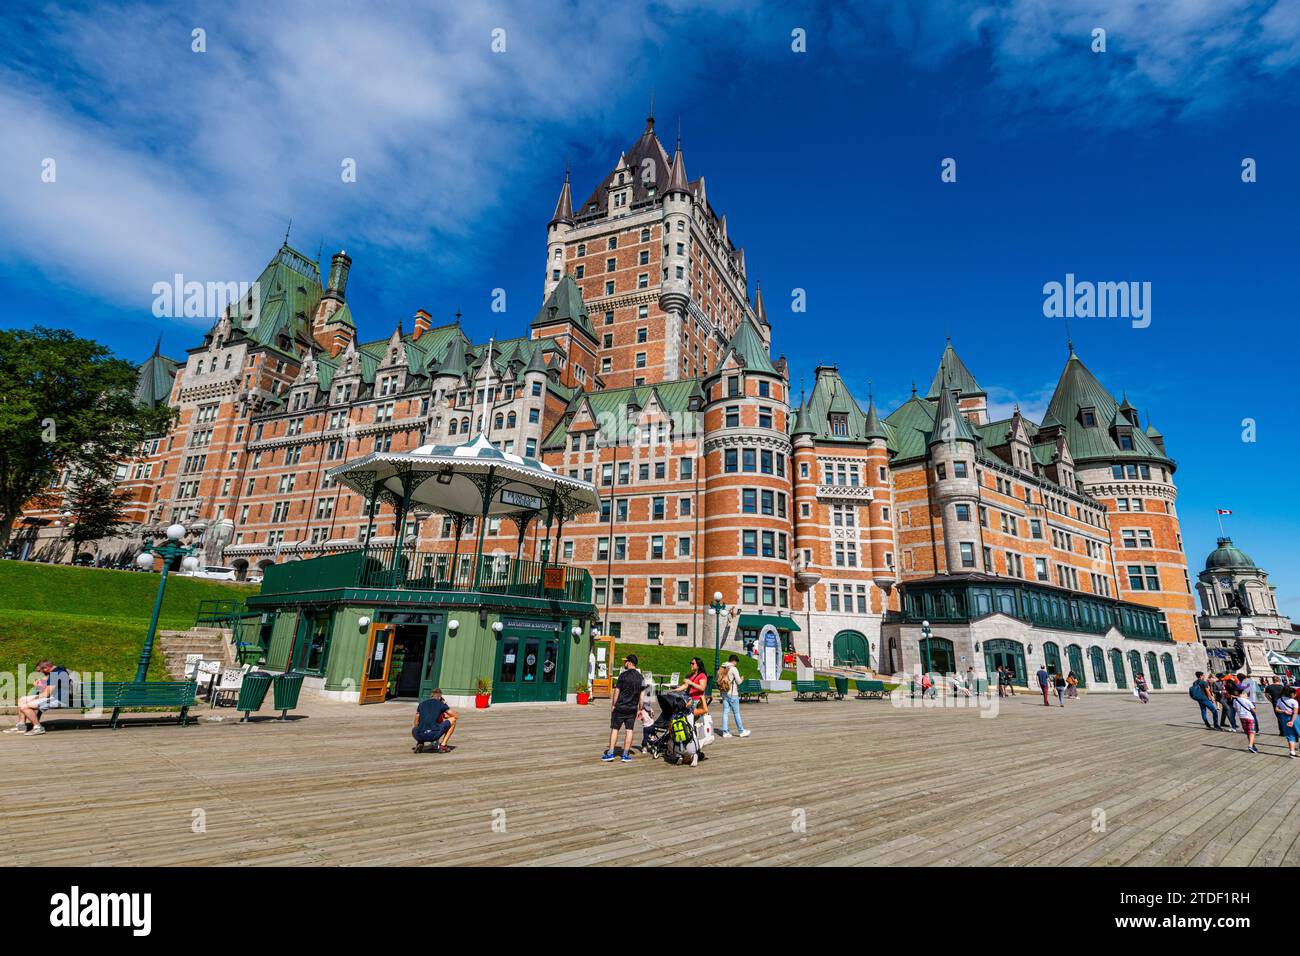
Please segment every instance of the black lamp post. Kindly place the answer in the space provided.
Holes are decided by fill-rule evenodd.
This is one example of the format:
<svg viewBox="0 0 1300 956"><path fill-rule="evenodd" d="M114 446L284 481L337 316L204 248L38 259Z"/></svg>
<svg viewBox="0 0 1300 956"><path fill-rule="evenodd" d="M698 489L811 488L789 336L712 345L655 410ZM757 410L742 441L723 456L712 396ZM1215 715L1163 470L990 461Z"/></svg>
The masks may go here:
<svg viewBox="0 0 1300 956"><path fill-rule="evenodd" d="M929 674L931 669L930 646L930 640L932 632L929 620L923 620L921 628L922 641L924 646L925 668L925 673Z"/></svg>
<svg viewBox="0 0 1300 956"><path fill-rule="evenodd" d="M170 565L175 558L183 556L185 568L192 570L199 563L193 556L197 549L179 544L187 532L183 525L176 523L166 529L166 541L156 546L151 539L146 542L136 560L137 567L143 570L149 570L153 568L155 556L163 559L160 582L146 639L140 655L136 674L134 680L138 683L145 681L152 654L157 625L164 596Z"/></svg>
<svg viewBox="0 0 1300 956"><path fill-rule="evenodd" d="M720 591L713 594L713 601L709 606L709 613L715 618L715 658L713 674L716 674L720 666L720 635L721 625L727 613L727 607L722 600L722 595Z"/></svg>

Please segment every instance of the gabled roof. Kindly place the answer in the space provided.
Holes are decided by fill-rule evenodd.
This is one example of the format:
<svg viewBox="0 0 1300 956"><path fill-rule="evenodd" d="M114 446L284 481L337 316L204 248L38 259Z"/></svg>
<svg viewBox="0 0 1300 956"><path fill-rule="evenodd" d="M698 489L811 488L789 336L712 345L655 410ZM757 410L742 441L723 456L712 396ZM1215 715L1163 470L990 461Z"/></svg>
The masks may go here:
<svg viewBox="0 0 1300 956"><path fill-rule="evenodd" d="M166 404L170 396L177 370L183 364L160 354L161 334L151 355L139 368L135 396L136 403L151 408Z"/></svg>
<svg viewBox="0 0 1300 956"><path fill-rule="evenodd" d="M700 415L690 410L693 400L697 407L705 400L700 381L697 377L650 385L587 392L577 391L571 400L566 412L542 444L543 449L562 448L567 440L569 423L576 411L584 404L589 407L606 440L624 440L636 433L635 419L629 420L629 409L644 409L653 397L673 420L680 423L690 421L689 415ZM702 428L702 418L698 418L696 424Z"/></svg>
<svg viewBox="0 0 1300 956"><path fill-rule="evenodd" d="M1140 458L1169 461L1141 428L1136 426L1124 415L1116 401L1072 351L1048 407L1045 422L1059 423L1065 431L1068 444L1075 461L1082 462L1095 459ZM1115 425L1128 429L1133 445L1131 450L1121 449L1115 439ZM1088 428L1083 425L1079 411L1084 408L1094 408L1097 424Z"/></svg>
<svg viewBox="0 0 1300 956"><path fill-rule="evenodd" d="M565 273L547 298L531 323L531 327L535 328L565 321L571 322L595 340L596 334L590 320L580 289L572 275Z"/></svg>
<svg viewBox="0 0 1300 956"><path fill-rule="evenodd" d="M957 354L949 340L941 357L938 369L926 397L932 399L939 397L941 383L946 380L951 388L957 389L960 397L985 396L987 392L983 390Z"/></svg>

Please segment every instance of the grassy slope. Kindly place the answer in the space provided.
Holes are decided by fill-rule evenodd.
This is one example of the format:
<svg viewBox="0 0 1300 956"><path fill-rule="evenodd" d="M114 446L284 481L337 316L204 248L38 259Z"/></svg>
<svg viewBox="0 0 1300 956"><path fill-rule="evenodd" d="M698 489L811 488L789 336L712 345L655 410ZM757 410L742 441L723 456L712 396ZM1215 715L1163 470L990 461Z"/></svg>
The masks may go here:
<svg viewBox="0 0 1300 956"><path fill-rule="evenodd" d="M698 656L704 661L706 671L712 674L714 653L713 649L672 646L663 646L625 642L616 642L616 667L621 667L623 656L634 652L638 657L640 670L652 672L657 682L662 677L671 676L671 672L679 672L683 679L689 672L689 664L692 657ZM738 665L742 678L755 678L759 677L757 665L753 660L739 654L740 660ZM724 661L731 652L724 649L722 656Z"/></svg>
<svg viewBox="0 0 1300 956"><path fill-rule="evenodd" d="M107 680L131 679L146 632L159 582L159 575L0 560L0 671L14 672L21 663L29 668L42 657L49 657L78 672L102 672ZM199 601L207 599L239 599L257 589L171 575L160 617L159 629L184 629L193 625ZM165 679L160 655L154 655L150 679Z"/></svg>

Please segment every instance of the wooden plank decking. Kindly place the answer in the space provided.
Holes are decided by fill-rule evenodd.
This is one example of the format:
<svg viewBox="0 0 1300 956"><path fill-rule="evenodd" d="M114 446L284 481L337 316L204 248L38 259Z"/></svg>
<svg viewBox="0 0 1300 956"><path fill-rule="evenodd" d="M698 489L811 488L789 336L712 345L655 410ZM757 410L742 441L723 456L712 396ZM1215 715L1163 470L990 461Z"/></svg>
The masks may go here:
<svg viewBox="0 0 1300 956"><path fill-rule="evenodd" d="M1008 701L995 718L980 718L975 710L899 710L886 701L793 702L783 699L744 708L752 738L717 741L699 768L676 768L641 757L629 766L598 761L607 736L607 705L530 707L465 713L450 755L413 755L408 734L413 705L393 703L363 708L306 698L304 719L240 725L223 709L224 721L185 729L169 726L54 730L41 737L0 736L0 847L10 861L46 864L322 865L625 864L659 863L811 865L1295 865L1300 863L1300 760L1289 760L1267 714L1260 756L1245 752L1243 735L1204 731L1194 704L1181 693L1155 697L1147 707L1128 696L1088 696L1062 711L1024 695Z"/></svg>

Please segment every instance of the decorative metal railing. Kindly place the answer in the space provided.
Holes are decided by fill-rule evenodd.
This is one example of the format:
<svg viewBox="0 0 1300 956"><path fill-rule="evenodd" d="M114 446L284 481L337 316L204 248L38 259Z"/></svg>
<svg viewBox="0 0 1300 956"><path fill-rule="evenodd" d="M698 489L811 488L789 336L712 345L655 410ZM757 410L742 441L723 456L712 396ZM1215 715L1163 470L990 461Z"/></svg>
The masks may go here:
<svg viewBox="0 0 1300 956"><path fill-rule="evenodd" d="M476 568L473 554L454 555L404 551L400 555L394 546L380 546L267 567L263 578L262 594L354 587L429 591L470 592L591 603L592 579L585 569L530 560L519 560L507 555L482 555Z"/></svg>

